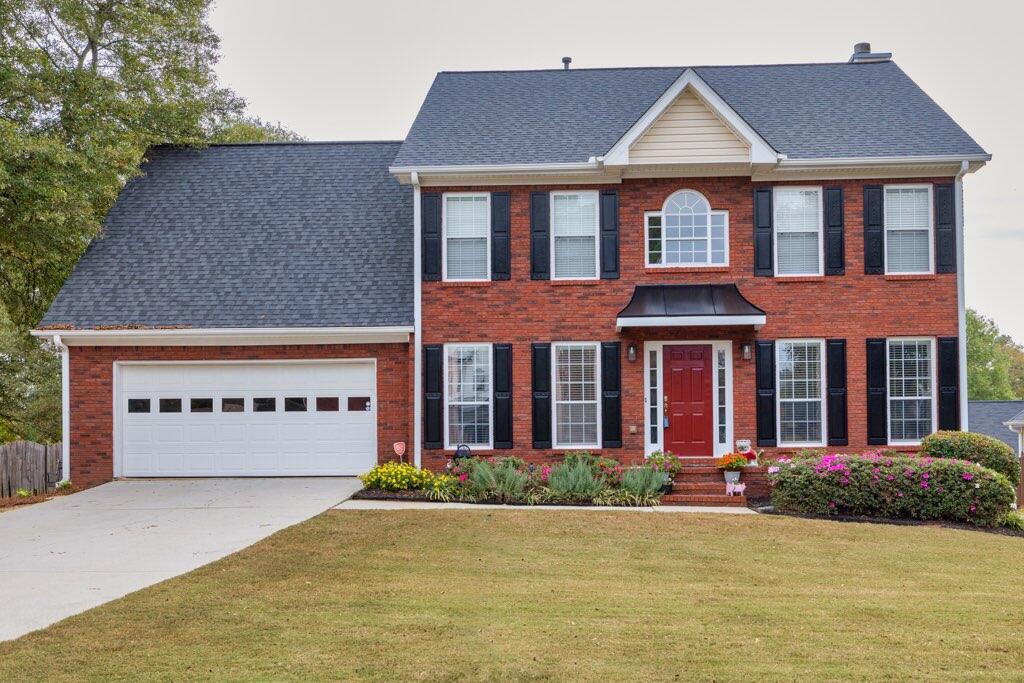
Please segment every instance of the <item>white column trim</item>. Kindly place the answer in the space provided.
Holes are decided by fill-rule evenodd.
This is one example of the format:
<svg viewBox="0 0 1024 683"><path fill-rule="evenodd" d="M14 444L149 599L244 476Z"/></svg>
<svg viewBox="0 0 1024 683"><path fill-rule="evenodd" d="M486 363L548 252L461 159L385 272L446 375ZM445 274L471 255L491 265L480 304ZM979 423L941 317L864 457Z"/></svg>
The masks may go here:
<svg viewBox="0 0 1024 683"><path fill-rule="evenodd" d="M414 298L414 362L413 441L413 455L414 465L418 468L422 466L422 350L423 346L422 321L422 291L421 190L418 172L411 172L411 181L413 188L414 214Z"/></svg>
<svg viewBox="0 0 1024 683"><path fill-rule="evenodd" d="M958 352L959 366L958 370L960 426L962 431L969 431L969 400L967 365L967 337L965 287L965 226L963 194L963 176L969 171L969 162L963 161L954 181L954 206L957 259L958 336Z"/></svg>
<svg viewBox="0 0 1024 683"><path fill-rule="evenodd" d="M62 419L61 423L62 439L62 482L71 481L70 466L71 436L70 429L70 356L68 347L63 342L60 334L53 335L52 342L60 352L61 360L62 408Z"/></svg>

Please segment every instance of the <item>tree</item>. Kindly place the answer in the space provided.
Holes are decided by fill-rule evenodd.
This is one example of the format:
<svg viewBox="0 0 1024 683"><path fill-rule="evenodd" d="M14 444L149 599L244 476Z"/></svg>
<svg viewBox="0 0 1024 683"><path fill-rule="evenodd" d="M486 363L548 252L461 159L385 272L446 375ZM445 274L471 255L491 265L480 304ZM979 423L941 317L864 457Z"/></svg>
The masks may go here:
<svg viewBox="0 0 1024 683"><path fill-rule="evenodd" d="M59 441L61 433L61 394L60 359L53 349L41 348L37 342L20 331L0 312L0 443L13 439L25 439L42 442Z"/></svg>
<svg viewBox="0 0 1024 683"><path fill-rule="evenodd" d="M209 142L216 143L286 142L303 141L303 137L277 123L264 122L258 117L243 117L225 121L212 131L209 137Z"/></svg>
<svg viewBox="0 0 1024 683"><path fill-rule="evenodd" d="M969 398L973 400L1010 400L1024 397L1024 352L1009 336L1002 334L994 321L981 315L972 309L967 310L967 362Z"/></svg>

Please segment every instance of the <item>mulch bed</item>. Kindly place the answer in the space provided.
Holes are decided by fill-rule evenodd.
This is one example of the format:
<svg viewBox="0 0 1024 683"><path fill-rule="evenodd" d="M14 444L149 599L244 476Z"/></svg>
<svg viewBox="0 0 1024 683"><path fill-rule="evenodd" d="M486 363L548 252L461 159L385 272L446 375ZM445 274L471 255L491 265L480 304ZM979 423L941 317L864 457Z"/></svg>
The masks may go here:
<svg viewBox="0 0 1024 683"><path fill-rule="evenodd" d="M64 489L65 490L54 491L44 494L22 497L19 496L0 498L0 512L6 511L21 506L34 504L46 501L52 498L69 494L75 492L74 488L70 490Z"/></svg>
<svg viewBox="0 0 1024 683"><path fill-rule="evenodd" d="M351 496L352 499L375 500L406 501L439 503L441 502L430 499L423 491L411 490L393 492L379 489L368 489L364 488ZM487 505L504 505L516 507L561 506L570 505L576 507L595 506L593 502L575 502L571 503L553 502L540 502L531 504L523 503L508 503L496 500L489 500L485 499L473 501L451 501L465 503ZM620 505L615 507L629 508L634 506Z"/></svg>
<svg viewBox="0 0 1024 683"><path fill-rule="evenodd" d="M825 515L799 514L780 511L771 506L749 506L759 513L807 519L853 523L882 524L905 526L927 526L979 532L1024 538L1024 532L1004 527L983 527L962 523L937 520L922 520L895 518L883 518L862 516L840 515L829 516Z"/></svg>

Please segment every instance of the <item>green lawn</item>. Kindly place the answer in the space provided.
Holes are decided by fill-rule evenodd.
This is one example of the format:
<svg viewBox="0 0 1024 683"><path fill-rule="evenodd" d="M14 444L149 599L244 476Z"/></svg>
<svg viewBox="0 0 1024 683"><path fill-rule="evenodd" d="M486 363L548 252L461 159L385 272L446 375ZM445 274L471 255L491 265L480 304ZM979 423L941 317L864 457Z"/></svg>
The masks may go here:
<svg viewBox="0 0 1024 683"><path fill-rule="evenodd" d="M1024 679L1024 539L940 528L847 524L776 517L533 510L485 511L332 512L282 532L229 558L0 646L0 680L79 679L389 679L453 680L836 679Z"/></svg>

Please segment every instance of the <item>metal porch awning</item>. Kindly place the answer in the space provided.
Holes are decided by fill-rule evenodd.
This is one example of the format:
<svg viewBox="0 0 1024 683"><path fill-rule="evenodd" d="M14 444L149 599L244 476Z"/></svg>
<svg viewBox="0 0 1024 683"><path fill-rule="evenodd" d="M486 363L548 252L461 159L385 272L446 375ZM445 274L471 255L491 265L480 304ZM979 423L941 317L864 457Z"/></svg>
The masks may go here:
<svg viewBox="0 0 1024 683"><path fill-rule="evenodd" d="M705 284L701 285L637 285L630 301L617 317L617 328L638 327L744 326L762 327L766 322L766 313L748 301L739 291L735 284Z"/></svg>

